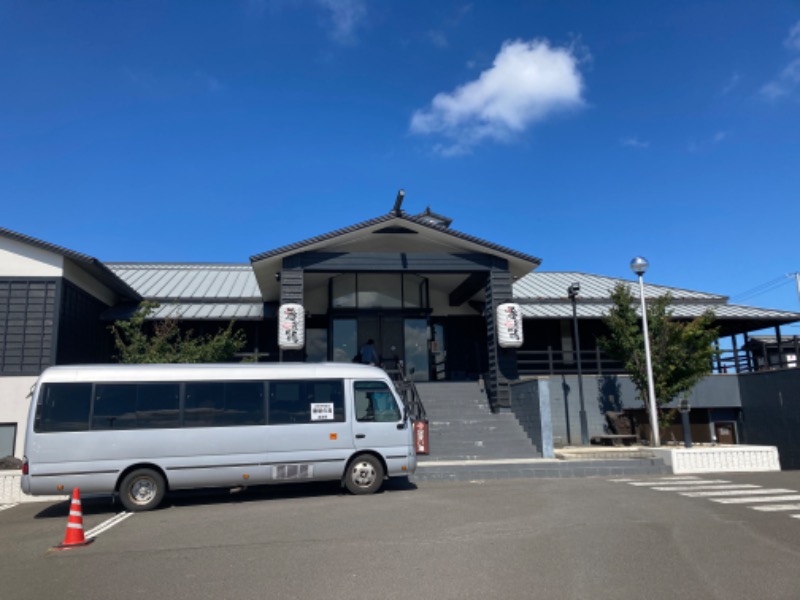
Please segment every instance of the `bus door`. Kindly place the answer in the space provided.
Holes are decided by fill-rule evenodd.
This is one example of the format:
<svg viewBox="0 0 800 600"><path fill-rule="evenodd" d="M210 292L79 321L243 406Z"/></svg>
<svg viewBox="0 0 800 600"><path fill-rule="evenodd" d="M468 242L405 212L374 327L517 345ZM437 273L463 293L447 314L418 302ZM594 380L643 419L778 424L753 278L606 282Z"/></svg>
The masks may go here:
<svg viewBox="0 0 800 600"><path fill-rule="evenodd" d="M401 448L406 449L409 443L408 429L403 420L403 414L394 397L389 386L385 381L375 380L371 381L354 381L354 417L353 424L354 446L358 449L376 449Z"/></svg>

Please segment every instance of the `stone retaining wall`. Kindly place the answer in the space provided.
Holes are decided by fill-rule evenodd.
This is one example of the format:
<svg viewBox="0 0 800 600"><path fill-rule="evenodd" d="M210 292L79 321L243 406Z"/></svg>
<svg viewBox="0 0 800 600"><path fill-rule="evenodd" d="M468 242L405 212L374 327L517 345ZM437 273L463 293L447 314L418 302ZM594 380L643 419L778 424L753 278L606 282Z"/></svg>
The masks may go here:
<svg viewBox="0 0 800 600"><path fill-rule="evenodd" d="M676 448L662 447L649 449L657 458L661 458L668 467L676 474L736 472L749 472L780 471L779 457L777 448L772 446L760 446L732 445L730 446L695 446L691 448Z"/></svg>
<svg viewBox="0 0 800 600"><path fill-rule="evenodd" d="M10 504L26 502L55 501L69 498L69 495L57 496L30 496L23 493L20 486L21 476L20 471L0 471L0 504Z"/></svg>

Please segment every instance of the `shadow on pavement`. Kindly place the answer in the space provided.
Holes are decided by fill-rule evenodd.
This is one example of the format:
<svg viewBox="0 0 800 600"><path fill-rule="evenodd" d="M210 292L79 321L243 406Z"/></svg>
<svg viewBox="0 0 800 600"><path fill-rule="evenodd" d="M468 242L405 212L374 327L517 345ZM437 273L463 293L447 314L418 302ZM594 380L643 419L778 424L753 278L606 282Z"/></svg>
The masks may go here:
<svg viewBox="0 0 800 600"><path fill-rule="evenodd" d="M254 502L290 500L297 498L332 496L351 496L338 482L311 482L307 483L254 486L246 488L215 488L177 491L169 493L156 511L186 506L224 504L236 504ZM81 495L81 508L84 516L97 515L104 515L112 516L125 510L114 495ZM36 519L65 518L69 513L71 500L65 500L46 507L33 517ZM378 494L388 494L416 490L418 486L405 477L388 479Z"/></svg>

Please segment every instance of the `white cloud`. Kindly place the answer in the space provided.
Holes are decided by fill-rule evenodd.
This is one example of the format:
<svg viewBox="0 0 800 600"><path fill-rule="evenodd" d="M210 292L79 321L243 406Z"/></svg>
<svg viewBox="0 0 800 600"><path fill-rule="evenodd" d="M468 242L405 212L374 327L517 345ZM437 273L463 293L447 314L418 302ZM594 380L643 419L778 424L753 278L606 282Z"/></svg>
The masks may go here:
<svg viewBox="0 0 800 600"><path fill-rule="evenodd" d="M800 51L800 20L790 29L789 35L784 42L785 47L791 50L796 50Z"/></svg>
<svg viewBox="0 0 800 600"><path fill-rule="evenodd" d="M444 48L448 46L448 42L447 38L443 32L434 30L429 30L426 34L430 42L434 45L440 48Z"/></svg>
<svg viewBox="0 0 800 600"><path fill-rule="evenodd" d="M781 72L777 77L763 86L760 91L760 94L770 100L775 100L783 96L791 94L800 83L800 57L790 62Z"/></svg>
<svg viewBox="0 0 800 600"><path fill-rule="evenodd" d="M741 76L735 71L731 76L726 84L721 91L722 95L726 95L736 88L741 80Z"/></svg>
<svg viewBox="0 0 800 600"><path fill-rule="evenodd" d="M197 81L210 92L215 93L222 91L223 85L219 79L201 70L196 70L194 76Z"/></svg>
<svg viewBox="0 0 800 600"><path fill-rule="evenodd" d="M769 100L773 101L793 93L800 83L800 58L793 58L781 71L777 77L763 85L759 91L760 95ZM789 50L794 53L800 52L800 20L790 29L788 37L784 41L784 46Z"/></svg>
<svg viewBox="0 0 800 600"><path fill-rule="evenodd" d="M450 141L435 147L441 154L450 155L467 153L477 144L487 139L505 141L558 110L582 106L583 81L578 68L580 61L572 47L554 48L546 40L518 41L505 42L490 68L482 72L478 78L456 88L453 92L436 94L428 108L417 110L411 119L410 128L413 133L428 135L440 135Z"/></svg>
<svg viewBox="0 0 800 600"><path fill-rule="evenodd" d="M646 149L650 147L650 142L648 141L641 140L636 137L629 137L621 140L621 144L624 146L629 147L640 149Z"/></svg>
<svg viewBox="0 0 800 600"><path fill-rule="evenodd" d="M355 35L355 31L364 20L367 12L364 0L316 0L318 4L329 12L330 25L333 26L328 35L334 40L339 43L349 45L355 43L356 39Z"/></svg>
<svg viewBox="0 0 800 600"><path fill-rule="evenodd" d="M353 45L356 41L356 31L365 21L367 14L366 0L243 0L245 13L251 18L260 19L267 13L274 16L285 10L304 10L310 7L316 7L321 10L323 14L319 19L320 24L327 32L329 38L338 43L345 45Z"/></svg>
<svg viewBox="0 0 800 600"><path fill-rule="evenodd" d="M698 141L696 140L690 140L687 145L687 150L691 153L701 152L711 148L713 146L721 143L729 137L729 132L722 130L716 132L713 136L702 139Z"/></svg>

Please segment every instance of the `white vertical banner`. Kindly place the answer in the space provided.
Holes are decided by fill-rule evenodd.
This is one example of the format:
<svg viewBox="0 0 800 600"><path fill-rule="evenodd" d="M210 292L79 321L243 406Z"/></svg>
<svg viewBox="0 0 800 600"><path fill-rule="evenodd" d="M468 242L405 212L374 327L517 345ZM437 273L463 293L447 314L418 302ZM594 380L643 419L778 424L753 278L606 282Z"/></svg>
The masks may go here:
<svg viewBox="0 0 800 600"><path fill-rule="evenodd" d="M496 319L497 323L498 341L501 348L520 348L523 344L523 328L521 307L515 303L505 303L497 306Z"/></svg>
<svg viewBox="0 0 800 600"><path fill-rule="evenodd" d="M299 304L289 303L280 306L279 310L278 325L278 344L281 349L303 349L305 340L305 312L303 306Z"/></svg>

